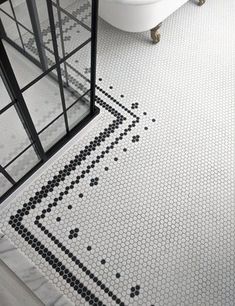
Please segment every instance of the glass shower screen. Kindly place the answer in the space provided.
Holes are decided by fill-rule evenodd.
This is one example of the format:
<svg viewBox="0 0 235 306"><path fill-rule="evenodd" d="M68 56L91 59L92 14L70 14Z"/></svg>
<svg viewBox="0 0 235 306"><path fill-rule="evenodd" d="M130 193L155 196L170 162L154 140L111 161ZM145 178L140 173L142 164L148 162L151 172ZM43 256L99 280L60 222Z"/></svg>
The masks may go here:
<svg viewBox="0 0 235 306"><path fill-rule="evenodd" d="M16 186L63 145L69 139L98 113L98 109L94 106L95 92L96 41L97 23L97 1L79 0L9 0L0 2L0 75L0 196Z"/></svg>

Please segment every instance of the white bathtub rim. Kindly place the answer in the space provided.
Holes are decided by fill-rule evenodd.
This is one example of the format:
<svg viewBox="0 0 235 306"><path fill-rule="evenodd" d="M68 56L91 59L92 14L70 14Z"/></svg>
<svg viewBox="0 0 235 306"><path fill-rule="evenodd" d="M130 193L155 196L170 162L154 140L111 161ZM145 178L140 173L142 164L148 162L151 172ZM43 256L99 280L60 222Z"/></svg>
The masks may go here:
<svg viewBox="0 0 235 306"><path fill-rule="evenodd" d="M176 10L189 0L161 0L155 1L150 5L130 5L126 3L120 3L121 0L101 0L99 3L99 16L107 22L113 26L121 30L128 32L142 32L147 31L153 28L163 21Z"/></svg>

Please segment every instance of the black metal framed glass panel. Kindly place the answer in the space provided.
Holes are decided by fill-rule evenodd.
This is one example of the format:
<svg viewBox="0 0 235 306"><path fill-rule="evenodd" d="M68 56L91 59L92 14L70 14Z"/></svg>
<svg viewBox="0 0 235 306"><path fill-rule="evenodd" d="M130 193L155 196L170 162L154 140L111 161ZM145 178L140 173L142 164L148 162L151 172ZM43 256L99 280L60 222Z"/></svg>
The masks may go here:
<svg viewBox="0 0 235 306"><path fill-rule="evenodd" d="M97 19L98 1L80 0L69 1L53 0L25 0L19 1L8 0L0 2L0 88L0 130L2 134L0 138L0 193L1 201L8 195L77 132L91 120L99 111L95 106L95 82Z"/></svg>

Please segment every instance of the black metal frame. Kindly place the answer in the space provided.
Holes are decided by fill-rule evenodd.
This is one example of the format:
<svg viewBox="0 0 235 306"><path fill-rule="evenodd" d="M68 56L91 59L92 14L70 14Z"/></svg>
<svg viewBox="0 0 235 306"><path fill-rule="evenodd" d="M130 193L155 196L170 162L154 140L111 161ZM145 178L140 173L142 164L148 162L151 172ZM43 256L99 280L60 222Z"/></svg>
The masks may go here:
<svg viewBox="0 0 235 306"><path fill-rule="evenodd" d="M47 60L45 52L45 50L43 47L43 41L41 29L38 15L37 8L35 0L26 0L28 10L34 35L37 47L39 57L42 68L45 72L48 69ZM24 47L23 41L22 39L22 43ZM12 9L14 11L13 6ZM50 2L49 0L48 3ZM8 0L10 1L12 0Z"/></svg>
<svg viewBox="0 0 235 306"><path fill-rule="evenodd" d="M92 0L92 12L91 29L90 29L80 21L78 23L84 25L85 28L91 31L91 37L79 46L66 55L62 41L62 58L59 57L54 20L53 7L57 7L58 19L61 20L60 12L71 14L59 6L59 0L55 3L51 0L46 0L52 37L53 49L54 47L55 64L48 68L46 55L45 54L45 49L51 52L43 43L39 21L37 15L37 9L35 4L35 0L26 0L27 6L30 13L33 32L28 29L17 20L11 0L8 0L12 9L14 18L5 12L8 17L14 20L16 24L22 46L22 48L9 38L5 32L0 18L0 70L2 78L11 99L11 102L0 110L0 116L11 107L15 108L31 142L27 147L4 166L0 165L0 173L13 185L0 199L0 203L4 200L26 180L43 164L92 119L99 113L99 109L95 105L96 60L97 36L98 0ZM37 132L32 119L30 113L24 100L23 93L41 79L47 75L57 80L59 86L63 111L41 130ZM91 69L90 88L82 95L77 98L70 106L66 108L63 87L69 90L66 66L67 66L66 60L76 53L88 43L91 43ZM4 39L35 64L42 69L42 73L38 77L22 88L19 87L17 80L15 76L3 44L2 39ZM33 147L39 159L38 164L32 168L29 172L16 182L5 169L31 147ZM66 135L62 138L47 151L45 151L38 136L62 116L64 116ZM90 93L90 111L88 115L72 129L69 129L67 114L68 110L81 100L86 99ZM22 27L35 36L35 40L39 55L39 61L28 53L25 49L19 26ZM62 77L60 65L63 64L66 72L65 78L66 82L62 81ZM57 76L53 75L53 70L57 70ZM61 42L62 40L62 29L60 28ZM1 4L7 0L0 2Z"/></svg>

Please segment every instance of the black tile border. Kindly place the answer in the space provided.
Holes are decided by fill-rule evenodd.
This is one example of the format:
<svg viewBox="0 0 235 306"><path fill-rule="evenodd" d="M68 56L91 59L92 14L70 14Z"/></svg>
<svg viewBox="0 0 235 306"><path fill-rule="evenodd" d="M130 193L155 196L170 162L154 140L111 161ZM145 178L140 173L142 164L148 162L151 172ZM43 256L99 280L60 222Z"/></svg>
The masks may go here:
<svg viewBox="0 0 235 306"><path fill-rule="evenodd" d="M22 223L24 216L28 215L30 210L34 209L44 198L64 181L67 176L85 161L87 157L119 128L128 119L115 108L107 103L102 99L96 96L96 103L102 108L114 116L114 120L87 145L66 165L57 174L37 191L33 197L30 197L28 203L24 203L22 208L17 210L17 214L10 217L9 223L22 238L43 258L47 261L50 265L62 278L66 280L75 291L91 305L98 305L103 306L104 304L65 267L55 255L50 252ZM81 263L79 259L62 244L40 221L45 218L46 214L51 212L52 208L58 205L61 200L69 193L71 189L90 173L91 169L98 163L139 123L140 117L133 112L140 105L137 103L131 103L131 110L125 106L104 90L100 86L96 85L96 89L107 98L116 106L120 108L128 114L132 119L127 127L98 155L93 160L71 183L69 186L66 186L63 192L59 192L58 196L48 205L47 209L43 209L41 214L36 217L34 224L49 238L54 242L61 251L75 262L75 263L94 283L119 305L125 306L124 302L119 298L87 268ZM69 65L74 72L85 80L89 82L89 80L73 66ZM79 89L83 88L83 85L77 82L75 76L69 75L75 82L75 86ZM33 45L32 41L29 40L29 44L27 46L35 55L37 52ZM139 294L139 289L129 294L132 299ZM132 137L132 142L138 142L140 136L138 135ZM91 182L90 186L98 184L98 177L95 183ZM116 273L116 278L120 278L120 273ZM114 162L118 161L118 157L114 157ZM108 171L109 167L104 167L104 171ZM91 251L91 246L87 246L87 250ZM120 98L124 98L124 94L120 94ZM131 288L138 288L141 286L137 285ZM111 84L108 89L114 89ZM67 209L73 209L70 204ZM105 264L104 258L100 264ZM48 62L53 63L49 57ZM124 147L123 152L128 150ZM50 52L50 47L46 49ZM101 77L98 81L102 81ZM145 126L145 130L149 129ZM60 220L55 221L60 222Z"/></svg>
<svg viewBox="0 0 235 306"><path fill-rule="evenodd" d="M57 257L44 246L22 223L24 216L28 215L30 211L35 208L37 204L41 203L42 199L47 197L48 194L54 190L54 187L58 187L65 178L67 176L85 161L87 156L88 156L99 147L101 143L111 136L112 133L120 127L127 118L112 106L107 103L99 97L96 97L96 103L113 115L115 119L87 145L74 158L69 164L65 165L63 169L59 171L58 175L53 176L53 179L48 181L46 186L42 186L40 190L35 193L34 197L30 197L28 203L24 203L22 209L17 209L17 214L10 217L9 223L22 238L43 258L47 261L50 265L62 278L66 280L75 291L91 305L103 306L104 304L66 268ZM48 205L47 209L43 209L41 215L37 216L34 223L40 230L56 244L61 251L75 262L76 265L102 290L120 306L125 306L125 303L118 297L101 281L71 252L39 221L45 218L46 214L51 212L52 208L58 205L58 204L74 187L74 185L78 184L91 170L102 159L139 123L140 119L139 117L100 87L97 85L97 89L116 105L122 109L134 118L127 127L100 154L82 171L70 185L65 187L64 191L59 193L52 203Z"/></svg>

